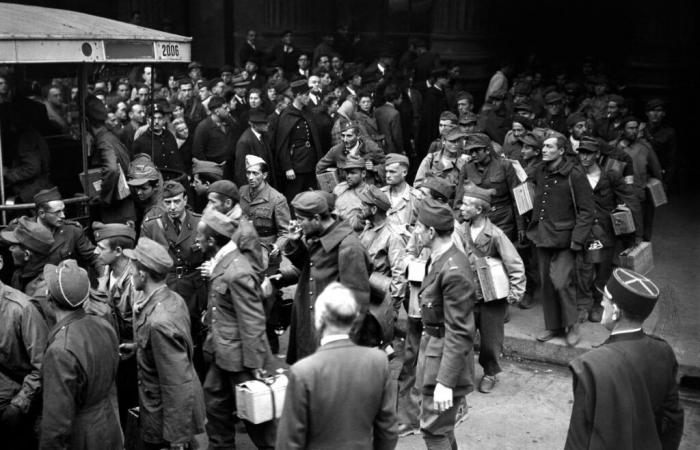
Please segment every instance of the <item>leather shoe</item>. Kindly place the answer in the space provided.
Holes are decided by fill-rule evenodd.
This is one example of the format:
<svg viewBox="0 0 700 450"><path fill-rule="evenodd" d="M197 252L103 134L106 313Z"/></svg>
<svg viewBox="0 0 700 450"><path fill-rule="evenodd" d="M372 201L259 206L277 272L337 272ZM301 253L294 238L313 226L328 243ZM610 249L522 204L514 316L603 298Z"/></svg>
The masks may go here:
<svg viewBox="0 0 700 450"><path fill-rule="evenodd" d="M579 328L579 324L575 322L568 330L566 336L566 342L568 346L574 347L580 340Z"/></svg>
<svg viewBox="0 0 700 450"><path fill-rule="evenodd" d="M556 330L546 330L543 334L539 335L536 339L540 342L545 342L550 340L558 336L559 332Z"/></svg>
<svg viewBox="0 0 700 450"><path fill-rule="evenodd" d="M404 423L400 423L398 427L398 436L400 437L404 437L416 434L420 434L420 429L409 424Z"/></svg>
<svg viewBox="0 0 700 450"><path fill-rule="evenodd" d="M521 309L529 309L533 307L533 300L534 300L531 294L527 293L525 293L523 297L519 303L518 302L518 307Z"/></svg>
<svg viewBox="0 0 700 450"><path fill-rule="evenodd" d="M498 380L496 376L484 375L481 380L478 387L479 391L486 394L491 393L495 386Z"/></svg>
<svg viewBox="0 0 700 450"><path fill-rule="evenodd" d="M601 321L602 317L602 307L598 305L595 305L591 310L588 316L588 320L591 322L597 323Z"/></svg>

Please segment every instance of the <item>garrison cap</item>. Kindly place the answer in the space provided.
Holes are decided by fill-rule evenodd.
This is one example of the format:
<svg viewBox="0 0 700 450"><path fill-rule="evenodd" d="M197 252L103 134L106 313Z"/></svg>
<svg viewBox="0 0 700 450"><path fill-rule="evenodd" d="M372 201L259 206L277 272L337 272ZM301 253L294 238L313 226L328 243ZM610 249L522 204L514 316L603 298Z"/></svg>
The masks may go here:
<svg viewBox="0 0 700 450"><path fill-rule="evenodd" d="M386 155L385 163L385 167L392 164L399 164L403 165L407 167L410 165L409 158L405 155L397 153L390 153Z"/></svg>
<svg viewBox="0 0 700 450"><path fill-rule="evenodd" d="M325 214L329 212L329 205L326 196L320 191L304 191L293 198L291 204L295 211L304 215Z"/></svg>
<svg viewBox="0 0 700 450"><path fill-rule="evenodd" d="M110 223L106 224L96 221L92 223L92 227L96 243L97 242L108 238L117 237L124 237L136 241L136 232L133 227L126 224L118 223Z"/></svg>
<svg viewBox="0 0 700 450"><path fill-rule="evenodd" d="M217 211L212 208L206 208L202 216L201 220L210 228L223 236L231 238L236 229L236 228L232 220L224 214Z"/></svg>
<svg viewBox="0 0 700 450"><path fill-rule="evenodd" d="M143 266L159 274L166 274L173 265L173 261L166 248L157 242L146 237L140 237L136 246L134 249L125 249L123 252L129 259L138 261Z"/></svg>
<svg viewBox="0 0 700 450"><path fill-rule="evenodd" d="M428 176L422 184L422 187L425 187L439 194L448 200L453 196L456 188L444 179L439 177L433 176Z"/></svg>
<svg viewBox="0 0 700 450"><path fill-rule="evenodd" d="M297 80L290 83L290 87L294 96L308 92L311 88L309 87L308 82L306 79L299 79L301 80Z"/></svg>
<svg viewBox="0 0 700 450"><path fill-rule="evenodd" d="M387 211L391 206L390 200L386 194L374 185L368 185L366 189L358 193L358 197L363 203L376 206L383 211Z"/></svg>
<svg viewBox="0 0 700 450"><path fill-rule="evenodd" d="M665 102L661 99L657 98L653 98L648 101L645 105L645 111L648 111L653 110L659 108L665 108Z"/></svg>
<svg viewBox="0 0 700 450"><path fill-rule="evenodd" d="M129 174L129 180L126 182L131 186L140 186L145 184L149 181L159 180L160 178L158 169L151 163L146 163L144 164L132 165Z"/></svg>
<svg viewBox="0 0 700 450"><path fill-rule="evenodd" d="M214 175L223 176L223 169L224 163L217 164L217 163L210 161L200 160L196 158L192 158L192 170L193 174L202 173L209 173Z"/></svg>
<svg viewBox="0 0 700 450"><path fill-rule="evenodd" d="M564 99L563 95L560 93L556 91L550 91L545 95L544 100L545 104L552 104L561 103Z"/></svg>
<svg viewBox="0 0 700 450"><path fill-rule="evenodd" d="M267 164L265 160L262 158L258 156L250 154L249 154L245 156L245 165L246 169L248 169L256 165L258 165Z"/></svg>
<svg viewBox="0 0 700 450"><path fill-rule="evenodd" d="M356 169L366 169L366 164L365 159L361 157L348 157L345 161L341 161L338 165L338 167L345 170Z"/></svg>
<svg viewBox="0 0 700 450"><path fill-rule="evenodd" d="M486 148L491 146L491 139L486 134L482 133L474 133L468 135L467 141L465 146L465 150L469 151L473 149Z"/></svg>
<svg viewBox="0 0 700 450"><path fill-rule="evenodd" d="M209 110L213 112L215 110L219 108L225 104L225 100L221 97L217 95L211 97L207 106Z"/></svg>
<svg viewBox="0 0 700 450"><path fill-rule="evenodd" d="M68 259L60 262L57 266L52 264L45 264L43 271L50 296L61 306L68 309L75 309L79 307L87 300L90 289L90 284L88 275L86 270L78 266L77 262L73 259Z"/></svg>
<svg viewBox="0 0 700 450"><path fill-rule="evenodd" d="M258 109L253 109L255 110L250 111L248 119L249 122L254 123L267 123L267 117L264 112Z"/></svg>
<svg viewBox="0 0 700 450"><path fill-rule="evenodd" d="M427 227L432 227L439 231L452 231L454 228L454 217L451 209L447 204L439 202L433 198L426 197L422 201L419 207L419 212L417 220Z"/></svg>
<svg viewBox="0 0 700 450"><path fill-rule="evenodd" d="M4 230L0 232L0 236L8 242L12 244L19 244L29 249L35 253L42 255L48 255L54 243L54 239L51 232L43 226L23 215L19 220L15 230Z"/></svg>
<svg viewBox="0 0 700 450"><path fill-rule="evenodd" d="M469 183L465 185L463 197L466 197L479 199L491 204L492 197L492 193L490 189L484 189L472 183Z"/></svg>
<svg viewBox="0 0 700 450"><path fill-rule="evenodd" d="M216 193L227 197L231 199L237 204L240 200L240 195L237 186L232 181L228 180L218 180L210 185L208 193Z"/></svg>
<svg viewBox="0 0 700 450"><path fill-rule="evenodd" d="M52 201L63 200L59 192L57 187L51 187L53 188L41 190L33 196L33 200L35 204L48 203L46 202Z"/></svg>
<svg viewBox="0 0 700 450"><path fill-rule="evenodd" d="M185 194L186 196L186 191L183 185L177 181L169 180L164 183L163 190L163 198L166 199L174 197L180 194Z"/></svg>
<svg viewBox="0 0 700 450"><path fill-rule="evenodd" d="M203 65L200 63L196 61L192 61L192 62L188 64L188 70L190 70L196 68L203 68Z"/></svg>
<svg viewBox="0 0 700 450"><path fill-rule="evenodd" d="M572 113L567 117L566 122L567 127L571 128L580 122L584 122L587 120L585 116L583 114L579 113Z"/></svg>
<svg viewBox="0 0 700 450"><path fill-rule="evenodd" d="M541 149L543 142L536 134L530 131L525 134L524 136L519 139L523 145L528 145L536 148Z"/></svg>
<svg viewBox="0 0 700 450"><path fill-rule="evenodd" d="M650 280L644 276L629 269L623 268L616 268L605 286L605 293L611 297L611 301L617 305L624 311L646 318L652 311L658 299L660 293L658 287Z"/></svg>
<svg viewBox="0 0 700 450"><path fill-rule="evenodd" d="M445 137L446 140L451 141L458 141L463 138L467 136L467 133L463 132L459 127L455 127L448 131Z"/></svg>

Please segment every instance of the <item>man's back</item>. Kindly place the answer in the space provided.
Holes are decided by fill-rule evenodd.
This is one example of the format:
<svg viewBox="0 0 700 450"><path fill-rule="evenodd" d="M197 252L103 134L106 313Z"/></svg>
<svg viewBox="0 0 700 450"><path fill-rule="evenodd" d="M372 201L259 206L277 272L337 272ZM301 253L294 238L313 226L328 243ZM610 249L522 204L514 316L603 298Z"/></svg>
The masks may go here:
<svg viewBox="0 0 700 450"><path fill-rule="evenodd" d="M277 449L301 448L318 449L342 448L347 449L394 449L397 439L397 421L395 413L394 380L390 379L387 356L379 350L358 346L346 338L322 345L315 353L292 366L284 408L278 430Z"/></svg>

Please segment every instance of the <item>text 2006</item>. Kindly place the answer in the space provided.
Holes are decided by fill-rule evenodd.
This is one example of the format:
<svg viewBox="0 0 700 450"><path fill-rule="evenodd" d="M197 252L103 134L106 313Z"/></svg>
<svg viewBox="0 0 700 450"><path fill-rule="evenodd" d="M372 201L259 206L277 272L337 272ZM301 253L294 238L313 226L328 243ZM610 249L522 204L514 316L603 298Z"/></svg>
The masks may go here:
<svg viewBox="0 0 700 450"><path fill-rule="evenodd" d="M163 45L162 46L162 56L165 57L179 57L179 45L173 44L165 44Z"/></svg>

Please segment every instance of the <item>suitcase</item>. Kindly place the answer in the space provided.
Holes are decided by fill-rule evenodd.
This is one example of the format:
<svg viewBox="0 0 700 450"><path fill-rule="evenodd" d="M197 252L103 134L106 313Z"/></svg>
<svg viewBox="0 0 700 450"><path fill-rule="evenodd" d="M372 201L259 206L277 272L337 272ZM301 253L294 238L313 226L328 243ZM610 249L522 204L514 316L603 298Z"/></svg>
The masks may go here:
<svg viewBox="0 0 700 450"><path fill-rule="evenodd" d="M615 235L621 235L633 233L636 230L633 218L632 212L626 207L617 207L611 214L612 223Z"/></svg>
<svg viewBox="0 0 700 450"><path fill-rule="evenodd" d="M653 269L654 265L652 246L650 242L642 242L635 246L624 250L619 256L619 263L620 267L624 267L639 273L645 275Z"/></svg>
<svg viewBox="0 0 700 450"><path fill-rule="evenodd" d="M288 381L287 376L282 374L269 377L264 380L252 380L237 384L235 388L236 404L237 414L239 418L246 420L254 424L258 424L279 418L282 412L285 394Z"/></svg>
<svg viewBox="0 0 700 450"><path fill-rule="evenodd" d="M328 172L323 172L316 175L317 182L320 190L332 193L335 186L339 184L340 181L337 168L336 170Z"/></svg>
<svg viewBox="0 0 700 450"><path fill-rule="evenodd" d="M475 265L484 300L486 302L507 298L510 286L509 279L502 262L499 258L488 257L477 258Z"/></svg>
<svg viewBox="0 0 700 450"><path fill-rule="evenodd" d="M650 178L646 185L647 190L651 201L655 208L668 203L667 197L662 182L655 178Z"/></svg>

